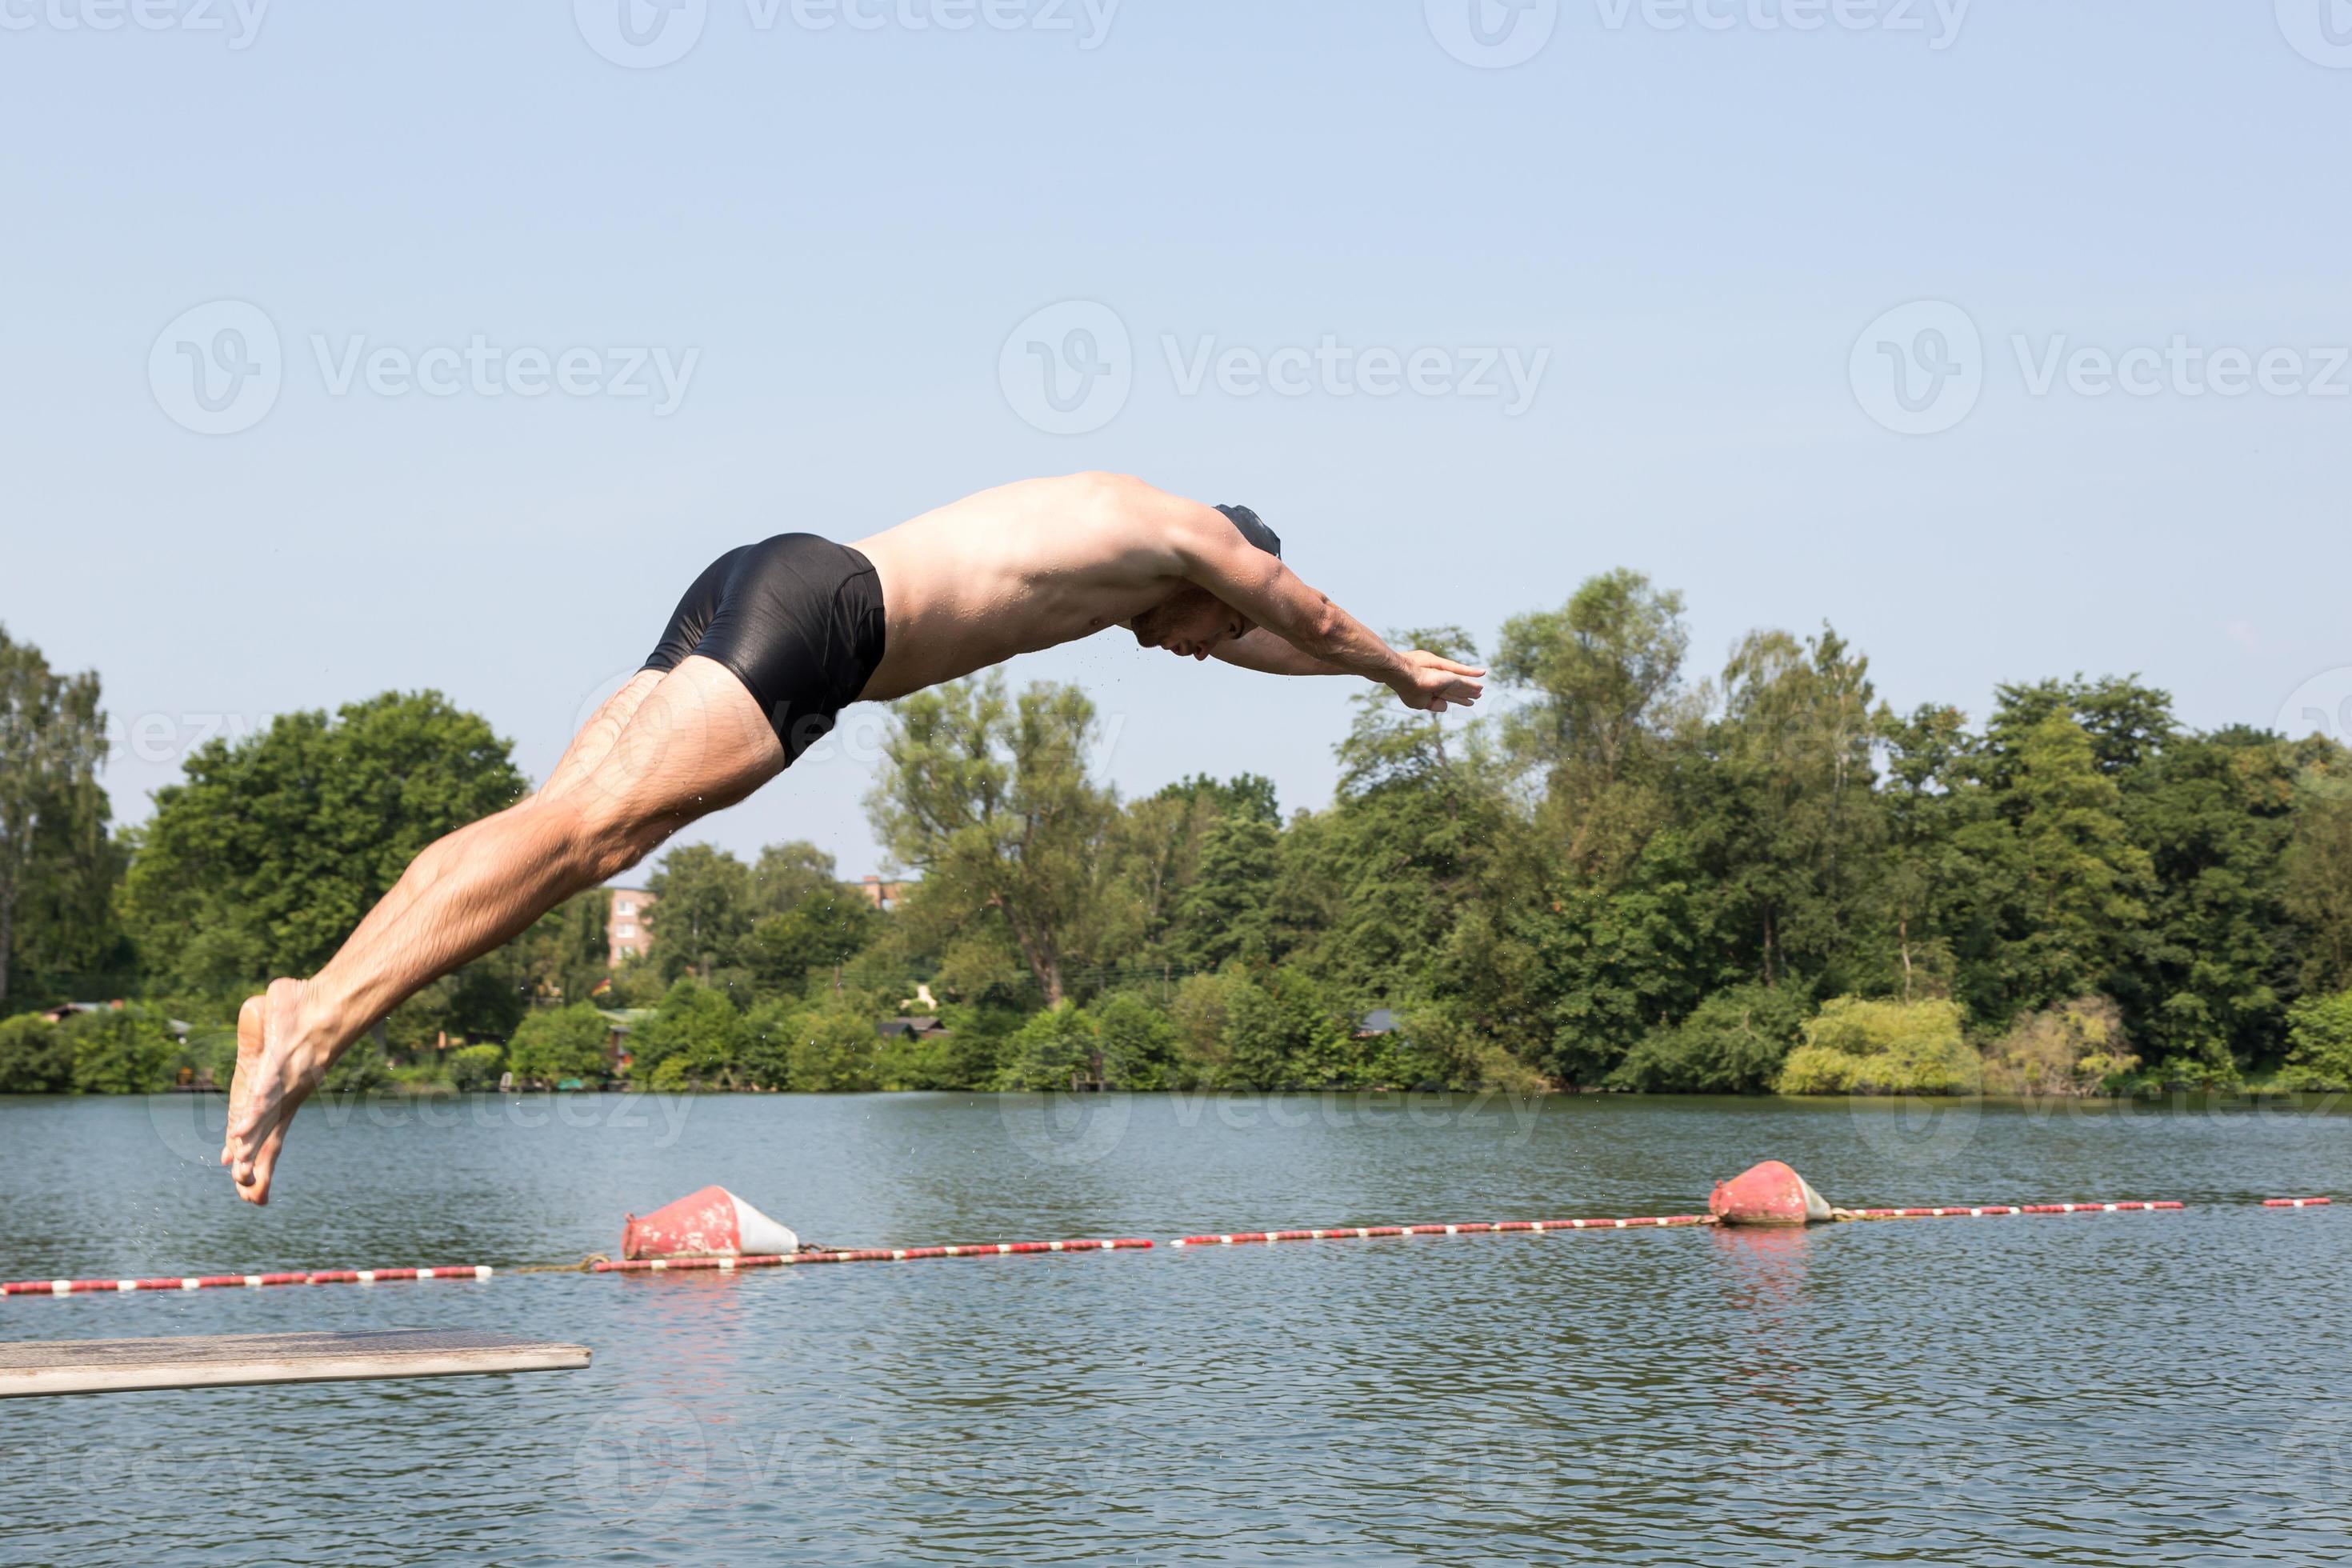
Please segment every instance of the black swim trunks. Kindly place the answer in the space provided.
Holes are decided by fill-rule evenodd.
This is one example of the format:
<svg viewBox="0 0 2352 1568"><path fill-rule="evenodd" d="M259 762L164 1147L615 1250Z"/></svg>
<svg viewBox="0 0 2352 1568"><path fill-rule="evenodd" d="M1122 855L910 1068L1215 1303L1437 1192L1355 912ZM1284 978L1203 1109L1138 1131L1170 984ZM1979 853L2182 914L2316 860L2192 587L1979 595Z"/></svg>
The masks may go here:
<svg viewBox="0 0 2352 1568"><path fill-rule="evenodd" d="M786 753L787 765L834 728L839 710L856 699L883 657L887 627L879 580L870 561L856 550L808 533L788 533L730 551L701 573L681 599L662 637L642 668L667 672L690 654L712 659L730 670L760 703Z"/></svg>

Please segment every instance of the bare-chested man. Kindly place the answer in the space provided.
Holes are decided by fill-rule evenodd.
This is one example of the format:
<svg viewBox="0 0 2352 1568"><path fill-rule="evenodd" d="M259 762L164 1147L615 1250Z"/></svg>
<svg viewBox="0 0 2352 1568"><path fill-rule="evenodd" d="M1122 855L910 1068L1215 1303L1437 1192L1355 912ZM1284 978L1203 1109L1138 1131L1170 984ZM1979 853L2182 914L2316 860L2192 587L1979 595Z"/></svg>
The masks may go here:
<svg viewBox="0 0 2352 1568"><path fill-rule="evenodd" d="M278 980L243 1005L223 1162L247 1202L266 1203L289 1121L333 1061L362 1032L429 982L510 941L553 906L638 862L684 825L742 799L786 768L854 700L889 700L1026 653L1125 626L1142 646L1282 675L1353 675L1389 686L1407 707L1433 711L1476 700L1485 671L1417 650L1398 652L1283 565L1278 538L1249 510L1185 501L1130 478L1087 473L986 490L847 547L809 534L787 534L728 552L693 584L647 664L590 719L537 793L426 847L317 976Z"/></svg>

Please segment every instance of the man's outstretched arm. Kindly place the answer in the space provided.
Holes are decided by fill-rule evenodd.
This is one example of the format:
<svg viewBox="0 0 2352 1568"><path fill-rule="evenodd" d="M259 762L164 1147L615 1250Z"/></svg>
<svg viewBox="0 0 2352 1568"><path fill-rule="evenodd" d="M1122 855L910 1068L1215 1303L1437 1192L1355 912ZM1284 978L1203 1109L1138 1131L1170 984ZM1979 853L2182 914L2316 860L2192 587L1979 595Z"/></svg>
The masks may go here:
<svg viewBox="0 0 2352 1568"><path fill-rule="evenodd" d="M1448 705L1471 705L1482 695L1484 670L1419 650L1395 651L1361 622L1296 575L1281 560L1247 542L1215 508L1155 493L1173 550L1188 578L1255 622L1251 634L1213 651L1238 666L1285 675L1349 674L1389 686L1408 707L1442 712Z"/></svg>

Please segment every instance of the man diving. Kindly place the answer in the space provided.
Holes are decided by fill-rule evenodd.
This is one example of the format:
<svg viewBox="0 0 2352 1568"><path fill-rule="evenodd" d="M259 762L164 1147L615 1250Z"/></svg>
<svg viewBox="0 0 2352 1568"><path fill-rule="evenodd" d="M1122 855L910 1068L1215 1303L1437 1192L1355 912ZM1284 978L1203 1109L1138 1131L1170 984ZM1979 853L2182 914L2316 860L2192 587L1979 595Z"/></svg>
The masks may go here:
<svg viewBox="0 0 2352 1568"><path fill-rule="evenodd" d="M295 1111L352 1041L429 982L511 941L552 907L635 865L688 823L740 801L789 766L855 700L887 701L1024 654L1123 626L1145 647L1281 675L1351 675L1388 686L1409 709L1435 711L1477 700L1485 671L1418 650L1397 651L1283 564L1278 537L1245 507L1213 507L1173 497L1132 478L1093 473L1014 483L970 497L848 546L798 532L729 551L695 580L645 667L589 719L536 793L425 847L315 977L275 980L239 1012L237 1060L222 1156L247 1202L267 1203L286 1131Z"/></svg>

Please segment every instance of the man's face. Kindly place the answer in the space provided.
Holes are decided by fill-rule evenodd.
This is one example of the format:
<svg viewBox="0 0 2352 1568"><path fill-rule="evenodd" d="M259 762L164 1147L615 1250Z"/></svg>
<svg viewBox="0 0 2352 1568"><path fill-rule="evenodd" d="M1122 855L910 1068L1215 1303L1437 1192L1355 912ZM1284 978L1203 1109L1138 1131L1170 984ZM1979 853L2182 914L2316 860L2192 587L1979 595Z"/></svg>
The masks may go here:
<svg viewBox="0 0 2352 1568"><path fill-rule="evenodd" d="M1244 637L1253 626L1248 619L1197 585L1187 584L1162 603L1135 616L1131 626L1141 647L1164 648L1181 657L1205 658L1215 646Z"/></svg>

